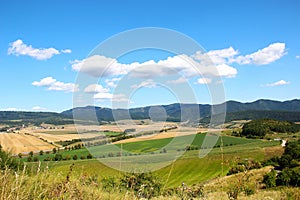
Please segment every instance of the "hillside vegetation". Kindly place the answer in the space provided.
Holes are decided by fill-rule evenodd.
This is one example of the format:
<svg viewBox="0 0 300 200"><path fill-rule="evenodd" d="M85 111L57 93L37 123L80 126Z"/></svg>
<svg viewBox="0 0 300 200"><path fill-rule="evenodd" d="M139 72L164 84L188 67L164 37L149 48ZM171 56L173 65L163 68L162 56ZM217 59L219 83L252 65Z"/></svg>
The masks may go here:
<svg viewBox="0 0 300 200"><path fill-rule="evenodd" d="M264 138L267 134L280 133L295 133L300 131L300 125L291 122L285 121L281 121L270 119L261 119L257 120L254 120L250 122L244 124L244 125L241 132L240 133L241 136L244 136L250 138Z"/></svg>

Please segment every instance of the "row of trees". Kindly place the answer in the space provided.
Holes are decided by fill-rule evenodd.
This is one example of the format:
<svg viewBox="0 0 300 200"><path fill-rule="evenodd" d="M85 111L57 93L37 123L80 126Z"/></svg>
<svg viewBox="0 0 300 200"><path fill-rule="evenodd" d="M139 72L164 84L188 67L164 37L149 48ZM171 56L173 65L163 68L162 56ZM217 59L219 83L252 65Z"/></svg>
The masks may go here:
<svg viewBox="0 0 300 200"><path fill-rule="evenodd" d="M63 156L62 154L58 153L53 156L48 156L42 160L47 161L58 161L69 160L73 159L71 160L76 160L80 159L82 160L87 159L91 159L94 157L90 154L89 153L86 157L85 155L77 156L76 154L72 156L70 155ZM34 157L30 156L27 158L27 162L38 162L39 160L40 159L36 156Z"/></svg>

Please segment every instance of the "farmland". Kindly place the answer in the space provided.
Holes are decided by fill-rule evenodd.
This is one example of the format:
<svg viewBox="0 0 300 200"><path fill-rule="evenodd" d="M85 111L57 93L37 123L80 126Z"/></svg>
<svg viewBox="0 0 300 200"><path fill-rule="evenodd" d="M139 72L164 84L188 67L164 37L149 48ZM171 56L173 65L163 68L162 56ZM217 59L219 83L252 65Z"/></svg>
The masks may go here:
<svg viewBox="0 0 300 200"><path fill-rule="evenodd" d="M51 150L55 146L41 140L40 139L33 136L20 133L0 133L0 142L3 148L16 154L17 153L27 153L31 151L47 150Z"/></svg>
<svg viewBox="0 0 300 200"><path fill-rule="evenodd" d="M223 146L222 150L219 146L221 143L221 138L219 138L215 146L207 157L199 159L199 148L203 142L206 134L196 134L191 146L195 146L194 150L183 152L182 156L174 162L170 162L167 166L161 168L154 173L163 178L167 187L177 186L183 181L188 184L192 184L206 181L219 176L224 176L227 172L230 166L234 165L236 159L252 159L263 160L270 157L270 154L279 154L283 152L275 148L281 148L278 141L269 141L240 138L225 136L222 137ZM144 158L148 158L152 156L164 158L170 157L177 153L179 149L184 149L185 147L180 141L186 141L189 136L181 136L172 148L168 149L166 153L160 153L161 149L172 141L172 138L168 138L120 144L100 146L93 146L87 149L83 148L75 150L66 151L62 150L59 152L63 158L69 158L70 160L55 162L43 162L46 157L54 157L54 154L45 154L37 157L44 165L48 165L51 171L58 173L65 173L71 164L75 162L75 167L74 171L78 175L83 172L96 175L100 177L112 176L116 176L120 173L118 169L120 157L117 156L117 151L111 146L123 147L122 159L130 161L134 160L141 162ZM90 152L99 159L85 159ZM112 168L105 165L116 161L116 167ZM75 154L79 160L71 160ZM124 171L127 166L122 166ZM112 153L112 157L107 156ZM79 158L84 156L84 160ZM222 166L222 158L224 163Z"/></svg>

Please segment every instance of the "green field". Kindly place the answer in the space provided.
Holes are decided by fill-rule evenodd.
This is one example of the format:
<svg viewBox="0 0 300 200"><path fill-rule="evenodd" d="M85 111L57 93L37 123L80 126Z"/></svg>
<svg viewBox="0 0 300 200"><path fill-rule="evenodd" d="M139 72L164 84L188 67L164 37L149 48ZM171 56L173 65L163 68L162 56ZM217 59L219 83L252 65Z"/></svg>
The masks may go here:
<svg viewBox="0 0 300 200"><path fill-rule="evenodd" d="M235 163L237 159L250 159L263 160L266 156L264 148L279 145L279 141L274 141L258 140L226 136L222 136L223 148L218 147L221 143L221 138L219 138L215 146L207 156L203 158L198 157L200 149L197 149L196 147L200 147L205 137L205 134L197 134L194 139L191 146L194 146L195 150L185 151L187 152L177 150L185 147L186 143L190 138L186 136L178 137L179 139L174 141L170 138L129 143L122 144L123 151L122 153L122 159L127 158L139 160L143 160L144 156L150 155L154 158L168 158L179 152L183 154L181 157L167 166L155 171L155 174L163 180L165 187L170 187L177 186L184 182L188 184L192 184L206 181L218 177L226 175L230 167ZM75 162L74 172L74 176L78 176L84 174L95 175L100 178L112 176L118 176L122 173L117 170L109 167L95 159L87 159L81 160L80 156L87 156L90 152L98 157L105 156L101 161L104 159L113 159L119 166L118 162L121 158L116 155L120 150L121 144L115 145L93 146L88 149L84 148L70 151L60 151L63 157L70 156L71 160L42 162L43 167L47 165L52 172L66 175L70 166ZM48 156L55 156L52 154L45 154L38 157L41 161ZM162 154L159 150L165 147L168 151ZM79 160L72 160L73 155L77 155ZM108 157L109 152L114 153L114 157ZM172 143L172 147L164 146Z"/></svg>

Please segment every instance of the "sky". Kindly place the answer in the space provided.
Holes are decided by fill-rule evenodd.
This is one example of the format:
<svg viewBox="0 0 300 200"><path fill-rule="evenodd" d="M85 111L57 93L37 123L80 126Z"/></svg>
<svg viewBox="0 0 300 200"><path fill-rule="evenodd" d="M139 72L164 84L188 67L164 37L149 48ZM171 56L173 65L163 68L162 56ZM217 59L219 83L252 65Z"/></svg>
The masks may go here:
<svg viewBox="0 0 300 200"><path fill-rule="evenodd" d="M295 0L287 1L255 1L177 0L167 1L114 1L66 1L56 0L32 1L0 0L0 91L1 95L0 110L51 111L60 112L73 107L91 104L104 107L136 107L150 105L181 103L209 103L231 100L249 102L261 99L286 100L299 99L300 73L300 2ZM137 30L146 27L156 27L184 35L202 47L201 51L176 53L158 49L145 49L133 50L117 57L97 51L97 46L129 30ZM120 50L124 44L116 44L120 46L107 46L104 52ZM201 73L196 72L193 67L200 68ZM158 43L165 41L158 36ZM217 99L213 93L220 94ZM133 39L139 40L139 36Z"/></svg>

